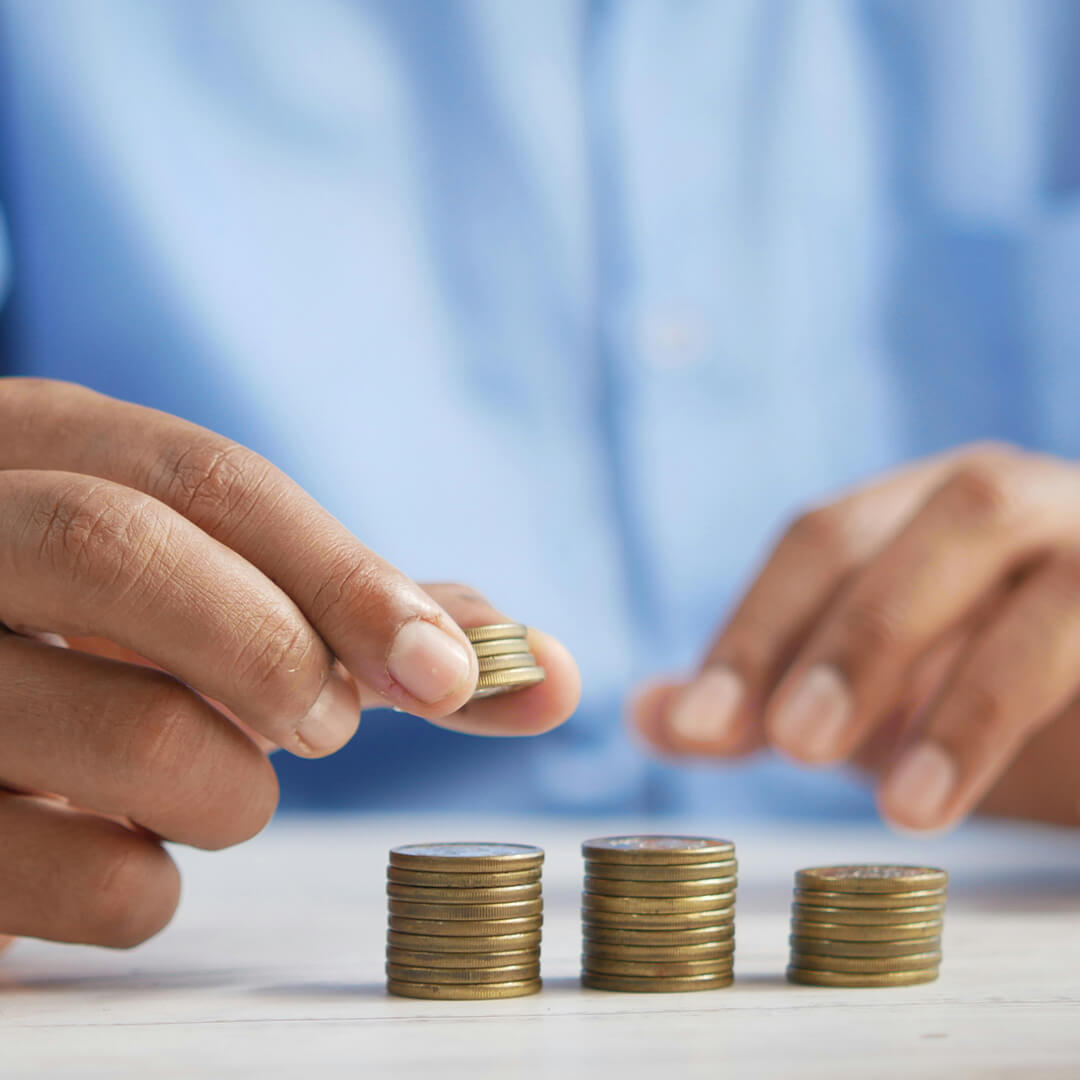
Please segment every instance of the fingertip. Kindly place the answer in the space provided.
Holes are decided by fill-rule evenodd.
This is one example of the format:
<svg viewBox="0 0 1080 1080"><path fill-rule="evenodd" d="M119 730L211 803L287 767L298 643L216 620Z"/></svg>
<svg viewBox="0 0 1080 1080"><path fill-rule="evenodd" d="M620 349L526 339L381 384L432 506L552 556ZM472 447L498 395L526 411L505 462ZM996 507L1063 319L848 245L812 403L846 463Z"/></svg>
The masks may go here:
<svg viewBox="0 0 1080 1080"><path fill-rule="evenodd" d="M529 628L528 633L529 647L539 665L546 671L545 681L536 689L547 688L545 705L550 721L544 731L556 727L568 720L580 703L582 685L580 671L574 657L566 646L555 637L543 631Z"/></svg>
<svg viewBox="0 0 1080 1080"><path fill-rule="evenodd" d="M664 679L644 683L636 689L628 702L627 717L629 726L650 749L661 754L671 756L679 753L670 741L667 717L672 702L681 691L683 684Z"/></svg>

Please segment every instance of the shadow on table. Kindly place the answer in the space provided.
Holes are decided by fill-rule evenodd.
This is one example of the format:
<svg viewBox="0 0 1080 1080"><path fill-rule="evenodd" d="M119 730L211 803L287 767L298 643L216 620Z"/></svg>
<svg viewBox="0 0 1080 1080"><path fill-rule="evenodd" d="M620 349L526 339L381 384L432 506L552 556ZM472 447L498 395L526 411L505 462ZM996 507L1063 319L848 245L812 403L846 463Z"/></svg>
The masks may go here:
<svg viewBox="0 0 1080 1080"><path fill-rule="evenodd" d="M333 999L346 998L353 1000L364 998L384 998L388 996L384 981L374 982L313 982L287 983L254 988L252 992L257 996L318 999Z"/></svg>
<svg viewBox="0 0 1080 1080"><path fill-rule="evenodd" d="M240 983L248 977L245 972L234 970L208 971L204 970L148 972L77 974L67 975L56 973L45 974L21 973L17 970L0 972L0 996L7 993L43 992L54 993L72 992L85 993L132 993L172 992L185 990L200 991Z"/></svg>

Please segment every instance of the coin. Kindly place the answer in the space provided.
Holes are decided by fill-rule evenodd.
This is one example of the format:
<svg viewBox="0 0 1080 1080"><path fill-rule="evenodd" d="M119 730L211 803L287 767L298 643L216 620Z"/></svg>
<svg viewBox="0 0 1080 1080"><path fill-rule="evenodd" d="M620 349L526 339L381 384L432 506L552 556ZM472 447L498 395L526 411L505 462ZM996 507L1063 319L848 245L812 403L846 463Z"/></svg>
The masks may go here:
<svg viewBox="0 0 1080 1080"><path fill-rule="evenodd" d="M857 942L807 938L793 935L788 938L793 953L804 953L829 957L866 958L888 958L920 954L940 950L941 940L938 936L933 937L891 942L859 941Z"/></svg>
<svg viewBox="0 0 1080 1080"><path fill-rule="evenodd" d="M606 863L585 859L585 872L589 877L617 880L628 880L640 883L647 882L686 882L714 878L736 877L737 861L733 859L684 865L664 864L655 865Z"/></svg>
<svg viewBox="0 0 1080 1080"><path fill-rule="evenodd" d="M584 925L631 930L687 930L702 927L720 929L733 923L734 907L719 910L686 914L647 914L602 912L583 910L582 917Z"/></svg>
<svg viewBox="0 0 1080 1080"><path fill-rule="evenodd" d="M472 873L490 871L501 872L540 867L544 859L543 849L528 845L493 843L451 842L442 843L407 845L394 848L390 851L390 864L406 869L434 872Z"/></svg>
<svg viewBox="0 0 1080 1080"><path fill-rule="evenodd" d="M598 943L586 937L582 947L586 956L614 960L650 962L669 962L719 959L732 956L735 949L734 938L691 946L649 946L613 945Z"/></svg>
<svg viewBox="0 0 1080 1080"><path fill-rule="evenodd" d="M473 644L495 640L514 638L524 638L527 634L527 628L524 624L512 623L502 623L463 628L466 638Z"/></svg>
<svg viewBox="0 0 1080 1080"><path fill-rule="evenodd" d="M416 983L393 979L388 980L387 988L390 993L400 996L440 1000L485 1000L525 996L537 993L542 987L541 979L537 978L532 980L487 984L463 985L423 983Z"/></svg>
<svg viewBox="0 0 1080 1080"><path fill-rule="evenodd" d="M583 969L591 974L633 976L650 978L667 977L683 977L699 975L719 975L730 974L733 969L733 956L702 961L670 961L666 962L614 960L589 955L582 958Z"/></svg>
<svg viewBox="0 0 1080 1080"><path fill-rule="evenodd" d="M426 886L414 886L388 882L387 895L396 899L427 902L441 904L445 903L468 904L490 904L539 899L541 895L541 887L539 882L529 884L491 888L438 888Z"/></svg>
<svg viewBox="0 0 1080 1080"><path fill-rule="evenodd" d="M657 928L648 929L616 927L585 924L584 933L588 942L600 944L655 947L660 946L683 946L730 941L734 939L734 924L731 919L725 924L704 927L667 929Z"/></svg>
<svg viewBox="0 0 1080 1080"><path fill-rule="evenodd" d="M394 866L387 866L387 880L399 884L443 889L448 888L500 888L508 886L539 883L541 879L541 867L517 871L461 873L434 871L409 870Z"/></svg>
<svg viewBox="0 0 1080 1080"><path fill-rule="evenodd" d="M650 835L632 835L589 839L582 844L583 855L589 860L600 863L637 864L655 865L688 864L720 861L733 858L734 846L730 841L705 837Z"/></svg>
<svg viewBox="0 0 1080 1080"><path fill-rule="evenodd" d="M810 905L792 904L792 917L810 921L835 923L847 925L882 926L903 925L943 918L944 908L941 904L891 909L862 909L817 907Z"/></svg>
<svg viewBox="0 0 1080 1080"><path fill-rule="evenodd" d="M529 964L487 969L472 969L418 968L387 963L386 972L390 979L409 982L432 983L440 985L501 983L525 981L539 978L540 968L538 959Z"/></svg>
<svg viewBox="0 0 1080 1080"><path fill-rule="evenodd" d="M615 880L587 875L584 880L586 892L596 895L619 897L663 897L674 898L725 894L732 895L737 880L733 877L703 879L696 881L649 881Z"/></svg>
<svg viewBox="0 0 1080 1080"><path fill-rule="evenodd" d="M583 973L581 979L583 986L594 989L624 992L643 992L647 993L696 991L716 989L730 986L734 980L732 974L703 975L680 977L653 978Z"/></svg>
<svg viewBox="0 0 1080 1080"><path fill-rule="evenodd" d="M789 966L786 973L789 981L802 984L819 986L863 988L872 987L907 986L930 982L938 978L939 972L937 967L912 971L899 971L871 974L838 973L803 969Z"/></svg>
<svg viewBox="0 0 1080 1080"><path fill-rule="evenodd" d="M854 958L838 956L824 956L792 950L790 958L791 965L799 969L828 971L842 973L876 973L898 971L914 971L939 966L942 958L940 950L887 958Z"/></svg>
<svg viewBox="0 0 1080 1080"><path fill-rule="evenodd" d="M508 953L539 948L542 934L539 929L514 933L463 936L459 934L451 935L435 935L418 932L404 932L391 929L387 936L388 946L405 950L484 956L497 953Z"/></svg>
<svg viewBox="0 0 1080 1080"><path fill-rule="evenodd" d="M480 904L424 903L405 900L389 899L388 908L391 915L420 919L483 921L495 919L515 919L542 915L543 901L539 899L493 904Z"/></svg>
<svg viewBox="0 0 1080 1080"><path fill-rule="evenodd" d="M483 660L488 658L510 654L531 653L530 647L526 637L511 637L474 643L473 648L479 660Z"/></svg>
<svg viewBox="0 0 1080 1080"><path fill-rule="evenodd" d="M547 675L543 668L535 665L531 665L498 671L479 672L476 685L479 691L505 687L522 688L543 682Z"/></svg>
<svg viewBox="0 0 1080 1080"><path fill-rule="evenodd" d="M857 926L792 919L791 925L792 934L799 937L817 938L839 941L888 941L892 942L933 937L940 937L943 925L941 920L907 924L900 926Z"/></svg>
<svg viewBox="0 0 1080 1080"><path fill-rule="evenodd" d="M480 953L447 953L431 951L414 951L390 946L386 951L387 960L393 964L416 968L455 969L490 969L539 963L539 952L537 948L520 950L512 952Z"/></svg>
<svg viewBox="0 0 1080 1080"><path fill-rule="evenodd" d="M732 909L735 895L734 891L687 897L625 897L600 895L587 892L582 892L582 909L589 912L653 915L671 915L708 914L721 911L727 913Z"/></svg>
<svg viewBox="0 0 1080 1080"><path fill-rule="evenodd" d="M889 909L900 907L945 903L947 895L946 889L910 891L880 894L831 892L796 888L793 895L794 901L808 906L865 909Z"/></svg>
<svg viewBox="0 0 1080 1080"><path fill-rule="evenodd" d="M949 877L944 870L928 867L884 865L840 865L803 869L796 872L795 879L797 887L827 891L876 893L936 889L945 888Z"/></svg>
<svg viewBox="0 0 1080 1080"><path fill-rule="evenodd" d="M518 669L536 667L535 657L530 653L517 653L497 657L485 658L479 662L478 671L482 674L510 669Z"/></svg>
<svg viewBox="0 0 1080 1080"><path fill-rule="evenodd" d="M466 920L455 920L447 921L390 915L389 920L389 930L428 936L450 936L473 937L500 936L540 930L543 920L542 916L472 921Z"/></svg>

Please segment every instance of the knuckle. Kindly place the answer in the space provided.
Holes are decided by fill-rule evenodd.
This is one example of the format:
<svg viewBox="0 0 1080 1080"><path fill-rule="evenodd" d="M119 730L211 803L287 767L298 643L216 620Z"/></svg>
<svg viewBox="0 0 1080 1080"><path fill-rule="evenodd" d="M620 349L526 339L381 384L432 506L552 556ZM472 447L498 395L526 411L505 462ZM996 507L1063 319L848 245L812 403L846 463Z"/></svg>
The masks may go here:
<svg viewBox="0 0 1080 1080"><path fill-rule="evenodd" d="M378 560L358 555L355 546L328 558L323 580L312 599L309 608L313 621L319 625L335 625L340 618L362 623L369 617L375 604L381 601L383 591Z"/></svg>
<svg viewBox="0 0 1080 1080"><path fill-rule="evenodd" d="M880 599L855 601L839 616L840 638L848 653L871 657L890 653L904 647L906 635L902 618L892 606Z"/></svg>
<svg viewBox="0 0 1080 1080"><path fill-rule="evenodd" d="M1003 737L1009 728L1008 696L997 686L984 678L973 677L965 680L955 688L948 703L948 713L939 723L935 733L938 739L958 757L978 756L994 741Z"/></svg>
<svg viewBox="0 0 1080 1080"><path fill-rule="evenodd" d="M170 860L160 848L150 842L126 839L114 845L100 859L90 884L89 935L95 943L115 948L130 948L143 942L161 930L170 921L178 902L178 878Z"/></svg>
<svg viewBox="0 0 1080 1080"><path fill-rule="evenodd" d="M234 527L250 515L274 471L269 462L241 445L204 442L184 448L168 468L168 501L184 515L212 530L228 525Z"/></svg>
<svg viewBox="0 0 1080 1080"><path fill-rule="evenodd" d="M314 700L325 678L329 657L321 650L313 630L307 626L297 612L274 612L264 616L257 629L240 647L233 669L234 682L246 695L272 699L277 710L290 714L303 715Z"/></svg>
<svg viewBox="0 0 1080 1080"><path fill-rule="evenodd" d="M941 497L945 502L951 515L977 526L995 526L1007 520L1014 513L1016 497L1011 471L999 461L968 461L951 474L941 490Z"/></svg>
<svg viewBox="0 0 1080 1080"><path fill-rule="evenodd" d="M183 764L197 756L202 748L199 744L199 725L193 722L191 692L165 673L146 672L149 687L144 693L134 720L121 734L121 746L117 756L124 778L130 783L158 782L175 775Z"/></svg>

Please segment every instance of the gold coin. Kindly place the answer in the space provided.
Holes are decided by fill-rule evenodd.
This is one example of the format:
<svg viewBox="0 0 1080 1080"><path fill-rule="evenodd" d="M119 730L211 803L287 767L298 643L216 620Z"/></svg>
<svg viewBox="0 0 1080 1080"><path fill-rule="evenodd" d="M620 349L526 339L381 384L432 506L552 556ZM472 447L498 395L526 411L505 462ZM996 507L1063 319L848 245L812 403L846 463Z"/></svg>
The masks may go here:
<svg viewBox="0 0 1080 1080"><path fill-rule="evenodd" d="M478 691L489 690L500 688L523 688L543 682L547 675L543 668L535 665L530 665L500 671L480 672L478 676L476 685Z"/></svg>
<svg viewBox="0 0 1080 1080"><path fill-rule="evenodd" d="M684 881L672 882L654 881L640 882L628 880L617 880L588 876L584 878L585 891L591 895L618 897L655 897L672 898L706 896L733 892L737 883L734 877L702 879L698 881Z"/></svg>
<svg viewBox="0 0 1080 1080"><path fill-rule="evenodd" d="M810 906L863 909L890 909L898 907L938 904L945 904L948 892L944 889L909 891L881 894L832 892L795 888L793 896L794 902Z"/></svg>
<svg viewBox="0 0 1080 1080"><path fill-rule="evenodd" d="M524 624L512 623L502 623L463 628L466 637L472 644L509 638L524 638L527 634L527 628Z"/></svg>
<svg viewBox="0 0 1080 1080"><path fill-rule="evenodd" d="M588 973L583 973L581 979L583 986L594 989L624 992L642 992L646 993L667 992L682 992L718 989L732 985L733 974L703 975L680 977L649 978L641 977L607 975Z"/></svg>
<svg viewBox="0 0 1080 1080"><path fill-rule="evenodd" d="M809 953L801 953L793 950L790 956L791 966L804 970L817 970L844 973L857 973L868 974L901 971L912 971L939 967L942 957L940 950L889 958L855 958L835 956L822 956Z"/></svg>
<svg viewBox="0 0 1080 1080"><path fill-rule="evenodd" d="M618 929L639 930L687 930L702 927L717 929L733 924L734 907L716 911L681 914L644 914L583 911L582 920L584 925Z"/></svg>
<svg viewBox="0 0 1080 1080"><path fill-rule="evenodd" d="M678 897L630 897L599 895L588 892L582 892L582 910L591 912L654 915L672 915L705 914L720 912L728 913L732 909L735 896L734 890L700 896Z"/></svg>
<svg viewBox="0 0 1080 1080"><path fill-rule="evenodd" d="M734 857L734 846L730 841L705 837L650 835L634 835L590 839L582 843L582 853L591 862L627 865L681 865L728 860Z"/></svg>
<svg viewBox="0 0 1080 1080"><path fill-rule="evenodd" d="M583 933L587 942L596 944L657 947L682 946L719 943L734 939L734 920L728 920L725 924L704 927L667 929L657 928L647 929L592 925L587 923L583 924Z"/></svg>
<svg viewBox="0 0 1080 1080"><path fill-rule="evenodd" d="M597 943L585 938L583 948L584 956L612 960L647 962L665 962L711 960L732 956L735 950L734 938L690 946L642 946L614 945Z"/></svg>
<svg viewBox="0 0 1080 1080"><path fill-rule="evenodd" d="M438 888L426 886L403 885L393 882L387 882L387 895L396 899L419 901L441 904L445 903L468 904L490 904L539 899L541 895L541 886L539 882L528 884L495 888Z"/></svg>
<svg viewBox="0 0 1080 1080"><path fill-rule="evenodd" d="M525 996L537 993L542 987L541 979L488 984L459 985L449 984L417 983L390 979L387 983L388 992L400 996L438 1000L487 1000Z"/></svg>
<svg viewBox="0 0 1080 1080"><path fill-rule="evenodd" d="M390 915L388 922L390 930L427 936L443 936L478 937L501 936L540 930L543 922L542 916L486 920L436 920Z"/></svg>
<svg viewBox="0 0 1080 1080"><path fill-rule="evenodd" d="M938 979L939 969L935 967L913 971L898 971L870 974L838 973L803 969L790 966L786 969L788 981L800 984L833 987L867 988L872 987L907 986L930 982Z"/></svg>
<svg viewBox="0 0 1080 1080"><path fill-rule="evenodd" d="M479 673L483 674L511 669L521 669L535 667L536 663L535 657L530 653L518 653L497 657L485 658L479 662L478 669Z"/></svg>
<svg viewBox="0 0 1080 1080"><path fill-rule="evenodd" d="M906 925L912 923L942 919L944 914L944 906L939 904L907 908L887 909L862 909L817 907L810 905L792 904L792 917L810 921L834 923L848 925L883 926Z"/></svg>
<svg viewBox="0 0 1080 1080"><path fill-rule="evenodd" d="M480 660L488 658L510 654L517 654L531 652L527 638L523 636L489 640L472 644L474 651Z"/></svg>
<svg viewBox="0 0 1080 1080"><path fill-rule="evenodd" d="M471 955L481 958L494 954L513 953L523 950L539 949L542 934L539 929L515 933L462 936L458 934L452 935L435 935L418 932L403 932L392 929L387 934L388 946L408 951Z"/></svg>
<svg viewBox="0 0 1080 1080"><path fill-rule="evenodd" d="M585 859L585 874L591 877L615 880L627 880L640 883L649 882L689 882L705 879L735 877L737 870L737 860L733 859L684 865L661 864L657 865L634 864L628 865L601 862Z"/></svg>
<svg viewBox="0 0 1080 1080"><path fill-rule="evenodd" d="M475 921L522 918L541 915L543 911L543 900L538 899L501 903L479 904L426 903L407 900L389 899L388 908L391 914L420 919L460 920Z"/></svg>
<svg viewBox="0 0 1080 1080"><path fill-rule="evenodd" d="M404 869L454 873L503 872L539 868L545 859L543 849L529 845L493 843L451 842L445 843L406 845L391 849L389 857L390 864Z"/></svg>
<svg viewBox="0 0 1080 1080"><path fill-rule="evenodd" d="M827 891L885 893L946 888L948 879L946 871L934 868L902 865L839 865L803 869L796 872L795 879L797 888Z"/></svg>
<svg viewBox="0 0 1080 1080"><path fill-rule="evenodd" d="M535 961L529 964L487 969L470 969L420 968L400 965L393 963L386 963L386 973L392 980L443 985L482 984L516 982L539 978L540 970L539 962Z"/></svg>
<svg viewBox="0 0 1080 1080"><path fill-rule="evenodd" d="M733 957L697 961L641 962L608 959L591 956L582 957L583 971L593 974L631 976L648 978L683 977L702 975L727 975L733 971Z"/></svg>
<svg viewBox="0 0 1080 1080"><path fill-rule="evenodd" d="M811 954L828 957L865 958L887 958L921 954L940 950L941 940L938 936L897 942L885 942L863 941L856 942L806 938L793 935L788 938L793 953Z"/></svg>
<svg viewBox="0 0 1080 1080"><path fill-rule="evenodd" d="M941 920L890 926L857 926L820 922L811 922L799 919L792 919L791 928L793 936L841 941L871 941L892 942L933 937L940 937L943 925Z"/></svg>
<svg viewBox="0 0 1080 1080"><path fill-rule="evenodd" d="M502 872L453 873L448 872L408 870L393 866L387 866L387 880L399 884L443 889L448 888L500 888L508 886L539 883L541 879L541 868Z"/></svg>
<svg viewBox="0 0 1080 1080"><path fill-rule="evenodd" d="M539 948L534 948L509 952L487 953L447 953L432 951L414 951L391 946L386 949L387 962L407 967L445 969L490 969L539 963Z"/></svg>

